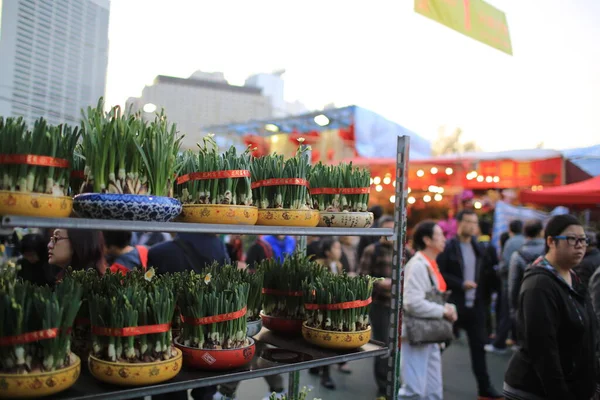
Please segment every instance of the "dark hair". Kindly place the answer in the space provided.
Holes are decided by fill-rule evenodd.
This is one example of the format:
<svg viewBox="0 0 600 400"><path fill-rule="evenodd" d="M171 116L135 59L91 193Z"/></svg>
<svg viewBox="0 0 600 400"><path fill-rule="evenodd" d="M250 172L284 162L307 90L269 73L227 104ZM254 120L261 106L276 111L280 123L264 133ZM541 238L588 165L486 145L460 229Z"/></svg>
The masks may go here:
<svg viewBox="0 0 600 400"><path fill-rule="evenodd" d="M573 216L568 214L558 215L551 218L548 222L545 229L545 238L559 236L566 229L570 226L576 225L577 226L582 226L582 225L577 218ZM548 253L549 247L546 239L545 252Z"/></svg>
<svg viewBox="0 0 600 400"><path fill-rule="evenodd" d="M47 254L48 250L47 247L48 241L43 235L39 234L28 234L23 236L19 245L19 250L21 254L25 254L27 252L31 252L36 254L40 260L47 260Z"/></svg>
<svg viewBox="0 0 600 400"><path fill-rule="evenodd" d="M488 221L484 220L480 220L479 223L479 228L482 235L486 235L491 236L492 232L492 224Z"/></svg>
<svg viewBox="0 0 600 400"><path fill-rule="evenodd" d="M130 231L102 231L105 243L107 247L114 246L120 249L123 249L131 244L132 234Z"/></svg>
<svg viewBox="0 0 600 400"><path fill-rule="evenodd" d="M386 216L383 216L379 219L378 224L381 227L383 224L391 222L395 223L395 221L394 217L389 215L384 215Z"/></svg>
<svg viewBox="0 0 600 400"><path fill-rule="evenodd" d="M424 237L432 238L434 233L434 229L437 223L431 220L427 220L419 223L414 228L412 237L413 241L413 248L418 251L426 249L426 245L424 241Z"/></svg>
<svg viewBox="0 0 600 400"><path fill-rule="evenodd" d="M543 224L541 220L537 219L532 219L534 220L529 220L525 222L524 228L524 232L526 237L530 238L534 238L538 236L542 232L543 228Z"/></svg>
<svg viewBox="0 0 600 400"><path fill-rule="evenodd" d="M320 240L318 258L327 258L326 252L331 251L331 249L336 242L339 242L339 239L336 237L327 237Z"/></svg>
<svg viewBox="0 0 600 400"><path fill-rule="evenodd" d="M380 219L383 215L384 211L382 207L378 205L374 205L376 206L372 206L368 211L373 213L374 217L374 218L376 221Z"/></svg>
<svg viewBox="0 0 600 400"><path fill-rule="evenodd" d="M520 220L514 220L510 222L509 227L509 231L514 234L519 234L523 232L523 222Z"/></svg>
<svg viewBox="0 0 600 400"><path fill-rule="evenodd" d="M461 222L466 215L477 215L475 211L468 209L464 209L460 211L457 214L456 218L457 222Z"/></svg>
<svg viewBox="0 0 600 400"><path fill-rule="evenodd" d="M590 241L588 247L596 247L598 246L598 242L600 238L600 232L596 232L595 230L591 229L586 229L585 233L589 240Z"/></svg>
<svg viewBox="0 0 600 400"><path fill-rule="evenodd" d="M500 243L501 249L503 249L506 243L510 237L509 233L507 232L503 232L500 236Z"/></svg>
<svg viewBox="0 0 600 400"><path fill-rule="evenodd" d="M104 241L101 231L89 230L68 229L67 231L73 252L71 263L72 270L82 270L96 268L102 263L104 262Z"/></svg>

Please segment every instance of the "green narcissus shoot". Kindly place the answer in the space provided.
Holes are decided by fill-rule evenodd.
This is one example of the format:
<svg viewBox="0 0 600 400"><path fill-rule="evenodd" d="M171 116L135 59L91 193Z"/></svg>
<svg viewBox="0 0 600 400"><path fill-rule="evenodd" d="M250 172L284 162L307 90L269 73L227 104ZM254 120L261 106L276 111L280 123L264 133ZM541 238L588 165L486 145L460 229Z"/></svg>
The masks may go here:
<svg viewBox="0 0 600 400"><path fill-rule="evenodd" d="M269 316L292 319L303 319L305 315L304 300L301 294L302 290L302 282L309 277L313 276L317 277L327 273L325 267L311 260L298 251L291 255L287 256L282 263L273 258L264 260L260 263L257 270L264 275L264 281L263 286L266 290L270 289L280 292L287 292L291 293L295 292L299 295L289 295L285 296L277 294L271 294L267 293L263 294L263 312Z"/></svg>

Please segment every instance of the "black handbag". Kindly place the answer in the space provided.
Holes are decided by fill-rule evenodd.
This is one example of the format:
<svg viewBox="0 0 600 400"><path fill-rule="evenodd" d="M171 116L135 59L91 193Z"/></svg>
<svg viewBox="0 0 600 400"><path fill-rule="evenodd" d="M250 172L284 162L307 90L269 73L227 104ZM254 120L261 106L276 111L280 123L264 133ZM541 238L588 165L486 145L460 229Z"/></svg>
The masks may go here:
<svg viewBox="0 0 600 400"><path fill-rule="evenodd" d="M408 340L411 345L417 345L446 342L454 338L453 327L453 323L444 318L435 319L433 318L423 318L404 313L403 320L405 324L406 334ZM449 293L443 293L438 290L434 282L428 268L428 275L432 286L432 290L426 293L425 300L445 306L447 297Z"/></svg>

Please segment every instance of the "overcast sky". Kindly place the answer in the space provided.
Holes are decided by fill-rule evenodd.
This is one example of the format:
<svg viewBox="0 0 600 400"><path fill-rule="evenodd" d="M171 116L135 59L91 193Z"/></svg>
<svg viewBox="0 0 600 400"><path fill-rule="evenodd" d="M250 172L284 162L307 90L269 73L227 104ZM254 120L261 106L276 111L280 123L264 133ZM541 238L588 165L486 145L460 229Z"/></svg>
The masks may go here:
<svg viewBox="0 0 600 400"><path fill-rule="evenodd" d="M354 104L373 110L429 139L435 139L439 125L461 126L467 139L475 139L484 150L500 150L533 147L542 140L547 148L566 148L600 143L600 15L600 0L495 0L489 2L506 12L513 46L512 57L451 30L414 12L413 0L267 1L111 0L111 11L107 102L122 105L129 96L140 96L143 87L160 74L187 78L194 70L223 71L231 84L242 84L249 74L285 68L286 100L299 100L314 110L332 101L339 106Z"/></svg>

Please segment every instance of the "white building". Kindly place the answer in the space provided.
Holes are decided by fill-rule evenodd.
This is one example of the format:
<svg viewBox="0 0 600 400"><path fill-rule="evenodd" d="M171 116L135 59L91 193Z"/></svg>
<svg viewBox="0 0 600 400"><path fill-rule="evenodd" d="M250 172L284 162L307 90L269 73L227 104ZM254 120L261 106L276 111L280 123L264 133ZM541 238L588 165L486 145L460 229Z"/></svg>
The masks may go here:
<svg viewBox="0 0 600 400"><path fill-rule="evenodd" d="M41 116L47 118L51 124L67 123L76 124L80 121L81 109L96 104L105 91L108 56L108 46L109 0L0 0L0 116L24 116L29 124Z"/></svg>
<svg viewBox="0 0 600 400"><path fill-rule="evenodd" d="M252 75L246 79L244 86L260 88L264 96L267 96L270 100L273 111L273 117L283 117L287 116L286 104L284 98L284 81L282 77L286 70L282 70L280 71L276 71L272 73L263 73Z"/></svg>
<svg viewBox="0 0 600 400"><path fill-rule="evenodd" d="M205 73L198 70L188 78L179 78L159 75L155 79L153 84L144 88L139 98L128 98L127 107L133 105L134 109L152 112L155 105L157 110L164 109L170 121L177 123L178 130L186 135L183 144L183 148L195 148L197 143L201 138L201 127L272 117L272 108L269 98L263 96L261 88L230 85L224 78L222 73Z"/></svg>

